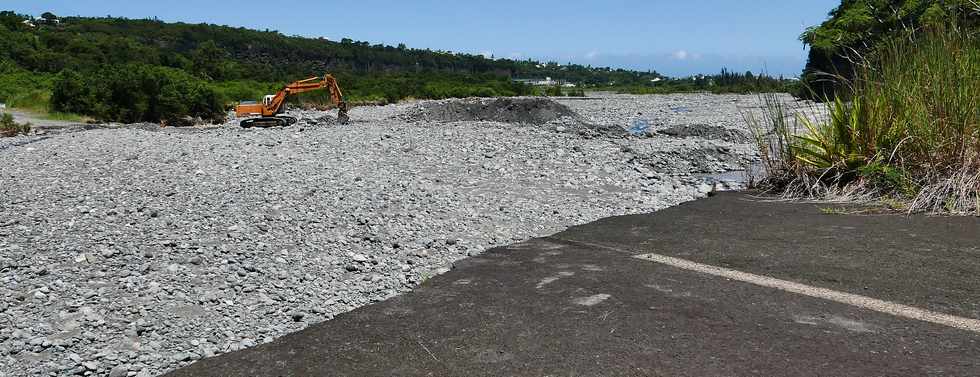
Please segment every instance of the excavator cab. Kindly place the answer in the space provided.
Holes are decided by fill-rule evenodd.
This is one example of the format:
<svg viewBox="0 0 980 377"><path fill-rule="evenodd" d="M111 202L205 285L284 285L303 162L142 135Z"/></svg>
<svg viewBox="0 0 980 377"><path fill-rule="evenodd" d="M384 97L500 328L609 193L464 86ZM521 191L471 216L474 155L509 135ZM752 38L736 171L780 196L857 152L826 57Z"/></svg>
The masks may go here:
<svg viewBox="0 0 980 377"><path fill-rule="evenodd" d="M321 77L315 77L294 82L287 85L275 95L268 95L264 96L261 104L255 103L241 103L236 108L236 117L251 117L240 122L241 127L245 128L254 127L264 127L287 126L297 123L297 118L281 115L285 107L285 101L288 96L305 92L326 89L330 91L331 99L338 107L338 122L346 125L349 121L347 102L344 101L342 93L334 77L328 74Z"/></svg>

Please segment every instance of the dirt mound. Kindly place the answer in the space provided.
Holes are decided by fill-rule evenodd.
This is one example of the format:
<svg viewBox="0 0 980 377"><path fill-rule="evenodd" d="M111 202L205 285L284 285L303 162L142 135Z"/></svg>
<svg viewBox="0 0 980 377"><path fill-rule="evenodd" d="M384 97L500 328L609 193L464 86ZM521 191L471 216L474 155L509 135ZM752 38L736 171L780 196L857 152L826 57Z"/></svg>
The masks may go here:
<svg viewBox="0 0 980 377"><path fill-rule="evenodd" d="M419 104L406 115L407 120L416 122L420 121L437 122L482 121L492 121L508 123L543 124L558 120L564 117L578 118L577 114L566 106L545 98L470 98L423 102Z"/></svg>
<svg viewBox="0 0 980 377"><path fill-rule="evenodd" d="M633 156L628 162L634 163L651 168L655 171L667 174L696 173L712 173L737 170L741 170L752 163L752 156L741 154L731 148L700 145L666 151L639 152L633 151Z"/></svg>
<svg viewBox="0 0 980 377"><path fill-rule="evenodd" d="M722 140L737 143L745 143L749 142L753 139L750 134L741 130L728 128L720 125L700 124L692 124L688 125L675 125L665 129L659 130L658 133L674 137L696 137L715 140Z"/></svg>
<svg viewBox="0 0 980 377"><path fill-rule="evenodd" d="M556 131L577 133L585 137L622 137L626 135L626 131L620 127L595 125L589 122L565 105L547 98L525 97L512 97L508 98L478 98L456 99L421 102L407 112L393 118L414 123L419 122L448 123L452 122L485 121L553 127Z"/></svg>

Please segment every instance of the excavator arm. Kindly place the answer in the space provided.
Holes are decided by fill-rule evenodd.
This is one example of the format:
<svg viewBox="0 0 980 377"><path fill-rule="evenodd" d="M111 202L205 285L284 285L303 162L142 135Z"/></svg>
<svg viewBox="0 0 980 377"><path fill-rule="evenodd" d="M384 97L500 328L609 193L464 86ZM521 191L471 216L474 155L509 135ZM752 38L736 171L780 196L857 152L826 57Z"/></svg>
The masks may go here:
<svg viewBox="0 0 980 377"><path fill-rule="evenodd" d="M261 104L249 105L245 104L237 106L236 110L237 116L260 115L263 118L242 120L241 125L245 127L268 124L277 125L287 125L295 122L295 118L279 116L286 100L289 96L312 91L327 89L330 93L331 100L338 108L338 121L342 124L349 123L348 107L341 90L335 78L331 74L327 74L322 77L314 77L290 83L273 96L268 96Z"/></svg>

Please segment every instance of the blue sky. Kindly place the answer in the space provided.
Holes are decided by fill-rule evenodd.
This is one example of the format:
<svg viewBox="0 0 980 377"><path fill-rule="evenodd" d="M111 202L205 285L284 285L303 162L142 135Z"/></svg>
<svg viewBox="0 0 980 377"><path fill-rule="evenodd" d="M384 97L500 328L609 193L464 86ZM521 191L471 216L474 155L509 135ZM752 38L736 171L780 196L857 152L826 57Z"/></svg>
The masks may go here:
<svg viewBox="0 0 980 377"><path fill-rule="evenodd" d="M321 36L336 40L347 37L357 40L395 45L401 42L413 47L486 54L498 57L525 58L646 70L651 69L674 76L716 72L723 67L759 72L765 68L770 74L796 76L805 64L806 52L797 37L806 27L820 23L840 0L695 0L677 1L631 0L582 1L578 0L470 1L409 0L393 1L370 0L338 1L287 0L269 1L153 0L3 0L0 8L35 15L48 11L61 15L104 16L108 15L135 18L156 17L165 21L200 22L276 30L290 35Z"/></svg>

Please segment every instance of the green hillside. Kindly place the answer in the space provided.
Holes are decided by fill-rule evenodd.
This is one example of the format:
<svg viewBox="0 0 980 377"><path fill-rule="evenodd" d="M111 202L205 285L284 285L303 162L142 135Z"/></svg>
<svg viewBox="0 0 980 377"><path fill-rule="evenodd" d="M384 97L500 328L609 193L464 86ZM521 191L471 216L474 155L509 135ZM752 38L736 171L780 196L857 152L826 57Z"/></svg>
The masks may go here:
<svg viewBox="0 0 980 377"><path fill-rule="evenodd" d="M349 102L392 102L407 98L432 99L478 96L485 97L539 94L560 95L584 95L582 88L598 88L633 93L785 91L793 81L724 71L717 75L670 79L654 71L646 72L527 60L495 59L477 55L407 48L404 44L390 46L344 39L339 41L286 35L274 30L262 31L207 24L166 23L161 21L108 18L61 17L49 13L36 20L9 11L0 13L0 101L16 107L84 115L103 120L128 122L155 121L188 116L219 120L229 105L240 100L256 100L279 89L287 82L329 72L338 78ZM562 83L575 83L579 88L564 91L557 87L545 90L517 82L514 78L539 79L547 77ZM293 101L327 103L326 92L304 94Z"/></svg>
<svg viewBox="0 0 980 377"><path fill-rule="evenodd" d="M287 82L328 72L337 76L350 101L390 102L409 97L438 99L451 97L528 95L532 93L532 87L512 81L516 77L550 77L564 81L596 86L613 84L628 85L645 82L661 76L655 72L642 72L504 59L490 59L477 55L415 49L404 46L373 45L346 39L339 41L283 35L276 31L261 31L207 24L166 23L156 20L68 17L47 21L9 12L0 12L0 101L14 106L89 115L99 119L121 121L156 121L170 117L190 115L213 119L219 117L228 103L239 100L254 100L273 92ZM325 93L305 95L304 101L326 101Z"/></svg>

